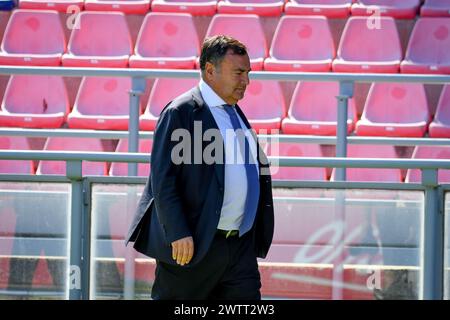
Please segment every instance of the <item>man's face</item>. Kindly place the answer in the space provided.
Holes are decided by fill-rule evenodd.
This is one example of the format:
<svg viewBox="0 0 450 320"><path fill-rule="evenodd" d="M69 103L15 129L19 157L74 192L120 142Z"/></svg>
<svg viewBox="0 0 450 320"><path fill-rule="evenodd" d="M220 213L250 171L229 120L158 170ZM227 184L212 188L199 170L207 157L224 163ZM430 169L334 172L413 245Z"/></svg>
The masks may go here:
<svg viewBox="0 0 450 320"><path fill-rule="evenodd" d="M244 97L244 95L246 88L249 83L250 61L247 54L244 55L234 54L229 50L217 67L207 61L205 68L205 76L208 83L217 94L228 104L235 104Z"/></svg>

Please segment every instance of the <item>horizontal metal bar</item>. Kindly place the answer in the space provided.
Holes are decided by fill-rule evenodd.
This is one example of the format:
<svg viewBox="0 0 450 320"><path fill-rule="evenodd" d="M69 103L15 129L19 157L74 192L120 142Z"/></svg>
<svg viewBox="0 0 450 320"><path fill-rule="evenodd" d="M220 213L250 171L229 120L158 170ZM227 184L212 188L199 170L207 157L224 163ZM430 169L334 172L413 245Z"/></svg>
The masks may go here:
<svg viewBox="0 0 450 320"><path fill-rule="evenodd" d="M110 139L128 139L128 131L99 130L71 129L37 129L15 128L4 128L0 128L0 136L15 136L38 137L68 137L87 138ZM153 139L153 132L144 132L139 132L139 137L147 139Z"/></svg>
<svg viewBox="0 0 450 320"><path fill-rule="evenodd" d="M280 180L272 180L272 188L290 188L313 189L367 189L403 191L424 191L425 187L420 184L408 183L398 183L366 182L334 181L302 181L298 180L294 181Z"/></svg>
<svg viewBox="0 0 450 320"><path fill-rule="evenodd" d="M57 67L5 66L0 66L0 74L43 74L65 76L84 76L123 77L164 78L200 78L200 70L139 69L129 68L79 68ZM267 80L290 81L343 81L366 82L412 82L442 84L450 82L450 76L444 75L422 75L400 74L368 74L330 73L310 72L312 73L290 72L282 72L254 71L250 73L250 79Z"/></svg>
<svg viewBox="0 0 450 320"><path fill-rule="evenodd" d="M318 167L341 168L345 167L350 168L401 168L406 169L410 168L423 169L450 169L450 160L422 159L379 159L357 158L337 158L299 157L268 157L271 164L283 167ZM63 161L82 161L113 162L149 163L150 158L148 154L136 153L104 152L57 151L20 151L0 150L0 159L11 160L40 160Z"/></svg>

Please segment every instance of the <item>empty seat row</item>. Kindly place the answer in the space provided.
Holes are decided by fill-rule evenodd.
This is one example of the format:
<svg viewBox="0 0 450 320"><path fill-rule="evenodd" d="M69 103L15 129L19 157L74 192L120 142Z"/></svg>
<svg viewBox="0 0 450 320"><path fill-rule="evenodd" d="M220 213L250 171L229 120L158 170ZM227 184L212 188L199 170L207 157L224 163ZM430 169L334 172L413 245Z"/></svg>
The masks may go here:
<svg viewBox="0 0 450 320"><path fill-rule="evenodd" d="M395 73L400 71L404 73L450 73L450 35L450 18L421 18L415 23L405 55L402 50L395 20L389 17L381 17L375 25L366 17L353 17L347 20L337 52L326 17L285 16L280 19L269 49L259 17L255 15L238 15L218 14L213 17L206 33L206 37L218 34L230 35L242 41L248 48L252 70L316 72L344 72ZM134 47L132 41L125 16L116 12L83 12L79 14L79 26L73 29L67 46L58 13L54 11L16 10L11 16L5 31L0 52L0 64L11 65L35 65L81 67L177 68L190 69L199 67L200 42L191 14L150 13L145 17Z"/></svg>
<svg viewBox="0 0 450 320"><path fill-rule="evenodd" d="M75 6L80 10L115 11L137 14L143 14L150 10L157 12L168 12L189 13L195 15L205 15L210 16L219 13L241 14L250 13L262 16L280 16L283 12L288 15L323 15L333 18L344 18L350 15L372 15L376 9L377 14L406 19L414 18L419 13L423 16L449 16L450 4L449 0L426 0L422 6L420 0L292 0L288 1L282 0L195 0L188 1L178 0L135 0L131 1L117 0L106 1L102 0L54 0L50 1L36 0L19 0L19 8L30 9L51 9L66 12ZM5 9L11 9L14 1L1 1Z"/></svg>
<svg viewBox="0 0 450 320"><path fill-rule="evenodd" d="M68 128L107 130L127 130L129 118L129 92L131 88L131 78L87 77L82 79L72 109L69 102L64 80L56 76L40 76L16 75L10 77L0 109L0 127L59 128L67 122ZM405 83L374 83L369 90L361 118L358 119L354 98L349 100L347 128L349 133L354 132L363 136L422 137L428 132L431 137L446 138L450 137L450 85L445 86L442 91L434 118L432 122L423 84ZM286 105L285 97L279 81L271 81L251 80L243 100L239 102L254 129L259 132L277 130L287 134L320 135L336 135L337 103L336 97L339 93L339 84L335 82L298 82L293 93L290 105ZM153 83L146 106L140 106L140 130L154 131L160 112L168 102L197 85L198 79L182 79L160 78Z"/></svg>
<svg viewBox="0 0 450 320"><path fill-rule="evenodd" d="M66 167L64 161L40 161L35 172L33 161L17 160L0 160L0 174L52 174L65 175ZM51 151L72 151L101 152L105 151L100 139L86 138L52 137L47 139L43 149ZM321 147L315 144L289 143L284 142L280 143L267 143L264 149L268 156L277 157L324 157ZM272 178L276 180L304 180L327 181L327 168L279 167L274 164L271 168ZM347 168L347 181L396 182L402 182L401 169L396 169ZM389 145L356 145L350 144L348 148L348 158L382 158L393 159L398 158L394 147ZM83 162L83 175L97 175L128 176L128 163L112 163L109 169L105 162ZM412 158L421 159L450 159L450 146L417 146L413 153ZM24 137L16 137L0 136L0 150L31 150L28 139ZM420 170L410 169L407 173L405 182L420 182L421 178ZM152 148L152 140L142 138L139 143L139 152L149 154ZM138 176L148 176L150 172L150 163L139 163L138 168ZM117 145L116 152L128 152L128 139L120 139ZM450 170L440 169L439 174L439 182L450 182ZM330 178L334 181L334 169Z"/></svg>

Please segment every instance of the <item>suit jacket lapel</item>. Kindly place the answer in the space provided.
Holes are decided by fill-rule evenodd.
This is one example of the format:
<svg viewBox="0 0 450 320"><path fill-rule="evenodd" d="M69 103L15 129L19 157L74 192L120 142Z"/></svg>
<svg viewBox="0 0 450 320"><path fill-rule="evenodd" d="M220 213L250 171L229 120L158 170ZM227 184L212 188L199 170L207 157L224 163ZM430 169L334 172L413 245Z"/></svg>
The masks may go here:
<svg viewBox="0 0 450 320"><path fill-rule="evenodd" d="M209 108L204 101L198 86L192 89L192 97L196 104L193 111L194 113L194 120L198 121L202 121L202 129L203 133L209 129L215 129L220 131L218 126ZM224 187L224 163L225 159L223 158L221 164L215 164L215 173L217 177L220 186ZM225 150L221 134L217 135L221 138L222 150Z"/></svg>

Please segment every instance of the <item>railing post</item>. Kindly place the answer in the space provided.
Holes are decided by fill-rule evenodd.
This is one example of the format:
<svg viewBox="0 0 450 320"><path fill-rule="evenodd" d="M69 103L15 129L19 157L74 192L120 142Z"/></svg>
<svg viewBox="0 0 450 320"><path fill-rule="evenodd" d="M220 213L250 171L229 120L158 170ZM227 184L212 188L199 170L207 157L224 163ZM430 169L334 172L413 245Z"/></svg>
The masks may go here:
<svg viewBox="0 0 450 320"><path fill-rule="evenodd" d="M87 282L83 279L86 275L80 271L84 269L84 263L82 255L83 239L83 234L85 234L83 223L83 207L84 203L83 198L82 169L82 161L66 161L66 177L71 180L71 207L70 242L70 256L68 278L69 300L79 300L87 298L86 289L83 284Z"/></svg>
<svg viewBox="0 0 450 320"><path fill-rule="evenodd" d="M421 226L421 230L420 261L421 265L420 272L420 290L419 299L428 300L443 300L444 258L444 215L442 209L438 203L444 199L439 199L438 188L438 173L437 169L424 169L422 172L422 183L425 187L425 210Z"/></svg>
<svg viewBox="0 0 450 320"><path fill-rule="evenodd" d="M138 152L139 146L139 121L140 95L145 92L146 78L134 77L132 79L132 87L129 93L130 95L130 104L129 127L128 150L130 152ZM124 299L130 300L135 298L135 266L134 264L136 255L132 247L125 247L125 254L124 277ZM138 170L138 163L128 163L128 176L137 176ZM127 208L130 208L129 201L132 192L134 194L135 188L129 188L127 196ZM130 217L128 217L134 213L127 209L127 221L131 221Z"/></svg>

